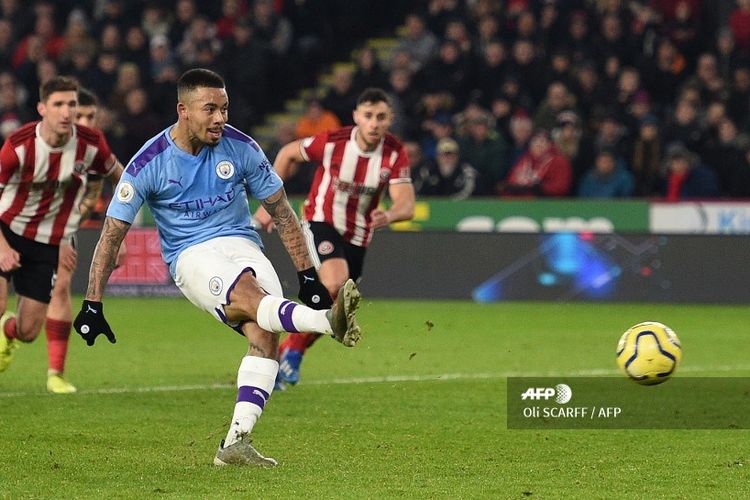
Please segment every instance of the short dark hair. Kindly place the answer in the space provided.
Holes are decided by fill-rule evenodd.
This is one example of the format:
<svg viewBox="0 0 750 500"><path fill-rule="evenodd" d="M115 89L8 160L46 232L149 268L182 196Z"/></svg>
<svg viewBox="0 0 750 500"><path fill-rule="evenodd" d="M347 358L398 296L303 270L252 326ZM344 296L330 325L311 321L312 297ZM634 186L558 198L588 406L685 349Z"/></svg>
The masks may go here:
<svg viewBox="0 0 750 500"><path fill-rule="evenodd" d="M73 91L77 92L79 88L79 84L77 80L71 77L65 76L56 76L41 84L39 90L40 102L46 102L50 95L55 92L66 91Z"/></svg>
<svg viewBox="0 0 750 500"><path fill-rule="evenodd" d="M379 88L371 87L365 89L360 95L357 100L357 107L361 104L366 103L376 104L380 102L384 102L390 107L392 107L392 103L390 98L388 94L383 90Z"/></svg>
<svg viewBox="0 0 750 500"><path fill-rule="evenodd" d="M202 68L198 68L189 70L182 74L178 81L177 86L178 100L186 92L192 91L199 87L214 88L225 88L225 83L222 77L214 71Z"/></svg>
<svg viewBox="0 0 750 500"><path fill-rule="evenodd" d="M99 101L96 95L91 91L83 87L79 87L78 92L78 102L79 106L99 106Z"/></svg>

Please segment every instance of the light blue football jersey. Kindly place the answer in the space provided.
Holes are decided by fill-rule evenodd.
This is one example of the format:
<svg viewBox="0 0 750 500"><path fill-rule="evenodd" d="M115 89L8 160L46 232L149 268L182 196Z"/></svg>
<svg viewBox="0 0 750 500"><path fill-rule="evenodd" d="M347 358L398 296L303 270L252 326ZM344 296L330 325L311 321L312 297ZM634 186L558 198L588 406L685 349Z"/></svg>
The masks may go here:
<svg viewBox="0 0 750 500"><path fill-rule="evenodd" d="M227 124L217 146L204 146L198 155L194 156L179 148L170 136L171 126L148 141L129 162L121 178L107 211L106 215L131 224L144 201L148 205L154 218L160 238L162 254L174 279L177 256L190 246L218 237L237 236L248 238L262 247L261 240L252 224L247 198L247 192L258 199L265 199L279 190L283 184L263 152L253 139Z"/></svg>

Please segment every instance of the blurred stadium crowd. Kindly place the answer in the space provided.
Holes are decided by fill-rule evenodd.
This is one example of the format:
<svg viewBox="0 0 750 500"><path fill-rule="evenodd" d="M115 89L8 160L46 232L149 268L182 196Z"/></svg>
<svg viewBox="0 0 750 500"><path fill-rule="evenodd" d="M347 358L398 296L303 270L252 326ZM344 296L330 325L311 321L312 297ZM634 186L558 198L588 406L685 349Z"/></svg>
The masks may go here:
<svg viewBox="0 0 750 500"><path fill-rule="evenodd" d="M147 139L174 120L175 81L183 69L198 66L212 68L226 77L231 103L230 122L248 132L302 87L313 86L330 63L356 55L353 65L336 67L331 82L306 103L306 111L297 122L279 125L275 144L268 144L268 156L291 139L349 123L358 92L369 86L381 86L393 94L397 115L392 129L408 147L418 194L453 197L498 196L657 197L669 200L750 196L750 0L423 0L419 1L313 0L131 1L119 0L0 0L0 132L5 136L19 124L35 118L36 88L52 74L71 74L96 93L106 106L102 124L117 155L126 160ZM395 37L396 43L385 54L362 43L370 36ZM304 192L306 178L290 180L289 192Z"/></svg>
<svg viewBox="0 0 750 500"><path fill-rule="evenodd" d="M246 132L262 120L264 114L278 107L301 87L316 82L319 69L336 58L348 57L352 47L367 37L393 31L398 19L365 0L0 0L0 132L5 136L19 124L37 118L36 107L39 83L56 74L72 75L97 95L105 107L102 123L115 153L124 160L130 158L145 140L175 120L176 80L184 70L199 66L216 70L225 77L231 98L231 121ZM384 8L398 12L395 1L376 2Z"/></svg>

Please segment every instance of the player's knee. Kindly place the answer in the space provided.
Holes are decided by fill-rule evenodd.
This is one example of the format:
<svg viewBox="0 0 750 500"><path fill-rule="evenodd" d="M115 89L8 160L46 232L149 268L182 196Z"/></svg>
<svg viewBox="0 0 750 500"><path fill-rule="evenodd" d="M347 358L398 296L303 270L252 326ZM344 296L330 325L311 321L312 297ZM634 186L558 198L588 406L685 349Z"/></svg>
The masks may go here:
<svg viewBox="0 0 750 500"><path fill-rule="evenodd" d="M252 274L248 272L243 274L236 284L229 297L230 300L228 306L235 310L239 310L248 318L255 318L256 311L259 303L267 294L262 288Z"/></svg>
<svg viewBox="0 0 750 500"><path fill-rule="evenodd" d="M22 342L29 343L35 340L40 333L42 326L42 322L38 321L25 322L21 321L16 323L16 338Z"/></svg>

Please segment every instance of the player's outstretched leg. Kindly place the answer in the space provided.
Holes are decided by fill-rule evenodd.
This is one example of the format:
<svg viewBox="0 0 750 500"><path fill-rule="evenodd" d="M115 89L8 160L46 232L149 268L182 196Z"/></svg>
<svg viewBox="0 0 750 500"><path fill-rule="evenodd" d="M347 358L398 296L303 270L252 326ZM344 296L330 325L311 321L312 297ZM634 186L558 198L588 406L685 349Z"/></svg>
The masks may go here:
<svg viewBox="0 0 750 500"><path fill-rule="evenodd" d="M348 280L340 289L336 300L331 310L323 310L319 311L283 298L268 295L264 296L258 305L255 317L257 323L262 329L272 332L284 332L297 333L301 331L307 331L330 335L343 344L349 347L355 346L361 337L361 332L356 320L356 313L361 296L356 284L353 280Z"/></svg>
<svg viewBox="0 0 750 500"><path fill-rule="evenodd" d="M20 343L14 336L16 319L14 312L6 311L0 318L0 372L5 371L13 359L15 350L19 347Z"/></svg>

